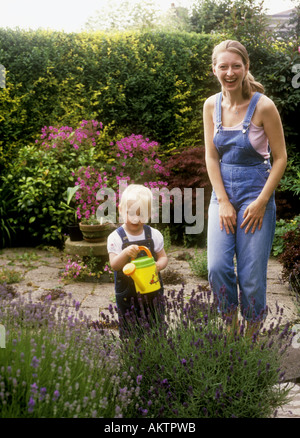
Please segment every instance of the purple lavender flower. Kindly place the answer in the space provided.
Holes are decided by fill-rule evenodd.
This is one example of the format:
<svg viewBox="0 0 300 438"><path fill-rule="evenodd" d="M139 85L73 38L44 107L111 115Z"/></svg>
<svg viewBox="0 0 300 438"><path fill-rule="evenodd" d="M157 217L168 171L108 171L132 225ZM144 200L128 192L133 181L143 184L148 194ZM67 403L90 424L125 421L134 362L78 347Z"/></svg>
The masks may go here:
<svg viewBox="0 0 300 438"><path fill-rule="evenodd" d="M28 412L31 413L32 413L34 409L35 403L34 399L31 396L28 403Z"/></svg>
<svg viewBox="0 0 300 438"><path fill-rule="evenodd" d="M36 357L35 355L32 359L31 364L31 366L35 369L38 367L40 360L36 358Z"/></svg>
<svg viewBox="0 0 300 438"><path fill-rule="evenodd" d="M54 393L54 395L52 399L53 401L57 401L58 397L59 399L60 394L58 390L55 390Z"/></svg>

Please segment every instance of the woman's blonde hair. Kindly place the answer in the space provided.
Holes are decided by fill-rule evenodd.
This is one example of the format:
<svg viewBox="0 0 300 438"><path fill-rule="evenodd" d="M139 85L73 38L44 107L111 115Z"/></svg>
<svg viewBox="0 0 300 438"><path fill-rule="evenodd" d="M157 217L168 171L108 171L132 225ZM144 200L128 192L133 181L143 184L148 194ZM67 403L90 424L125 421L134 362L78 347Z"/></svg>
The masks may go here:
<svg viewBox="0 0 300 438"><path fill-rule="evenodd" d="M214 49L212 55L212 62L213 68L217 63L217 58L219 54L226 51L231 52L238 54L241 58L243 62L244 66L250 67L250 61L248 53L244 45L237 41L233 40L226 40L217 45ZM256 91L264 93L264 89L263 85L256 81L248 69L248 72L245 77L243 82L242 89L242 93L244 98L250 98L252 91Z"/></svg>
<svg viewBox="0 0 300 438"><path fill-rule="evenodd" d="M128 202L133 203L133 208L135 211L140 210L140 216L144 218L147 223L151 215L151 208L153 196L151 190L145 186L137 184L129 184L123 192L121 198L119 206L120 212L124 219L128 206Z"/></svg>

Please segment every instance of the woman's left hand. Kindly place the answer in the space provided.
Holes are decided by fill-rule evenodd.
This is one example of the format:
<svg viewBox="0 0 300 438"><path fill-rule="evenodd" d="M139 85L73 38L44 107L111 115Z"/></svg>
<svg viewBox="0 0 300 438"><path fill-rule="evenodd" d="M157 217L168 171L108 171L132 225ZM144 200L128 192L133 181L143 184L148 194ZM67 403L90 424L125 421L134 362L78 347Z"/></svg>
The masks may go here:
<svg viewBox="0 0 300 438"><path fill-rule="evenodd" d="M254 233L256 229L260 230L262 226L264 214L265 214L266 206L267 205L263 204L257 200L256 200L249 204L244 213L243 216L244 219L240 227L241 228L247 227L245 229L245 233L247 233L250 229L252 226L251 233Z"/></svg>

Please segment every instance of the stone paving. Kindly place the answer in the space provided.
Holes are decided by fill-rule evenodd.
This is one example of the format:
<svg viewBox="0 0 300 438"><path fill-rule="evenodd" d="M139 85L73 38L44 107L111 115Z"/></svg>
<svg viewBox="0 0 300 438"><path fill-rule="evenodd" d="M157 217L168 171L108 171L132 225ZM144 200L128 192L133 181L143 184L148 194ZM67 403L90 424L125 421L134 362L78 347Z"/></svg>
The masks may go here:
<svg viewBox="0 0 300 438"><path fill-rule="evenodd" d="M30 248L13 248L0 251L0 266L19 271L24 274L22 281L14 284L14 288L25 296L30 296L34 300L39 300L46 293L53 293L58 290L71 293L73 298L81 303L81 309L94 320L99 319L100 312L107 312L110 304L115 304L113 282L77 282L65 284L59 280L66 261L66 254L53 250L49 251ZM282 322L291 321L295 324L300 322L299 310L296 305L294 295L289 289L288 284L283 282L280 277L281 266L275 258L269 260L268 275L267 303L269 307L269 314L265 324L269 324L275 320L278 306L283 309ZM284 364L286 371L286 377L292 387L290 393L292 401L277 411L277 418L300 418L300 345L295 348L291 348ZM195 250L172 247L169 253L169 262L167 270L179 272L186 283L185 292L187 296L200 284L207 285L207 281L201 280L192 274L189 263L178 255ZM179 284L164 285L166 290L178 290L182 287L181 280Z"/></svg>

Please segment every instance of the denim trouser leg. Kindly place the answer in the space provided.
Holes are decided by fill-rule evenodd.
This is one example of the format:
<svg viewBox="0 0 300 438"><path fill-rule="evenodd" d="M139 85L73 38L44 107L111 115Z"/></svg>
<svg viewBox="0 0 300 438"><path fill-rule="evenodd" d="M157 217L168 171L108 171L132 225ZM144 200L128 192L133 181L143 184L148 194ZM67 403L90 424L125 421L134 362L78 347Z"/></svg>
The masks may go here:
<svg viewBox="0 0 300 438"><path fill-rule="evenodd" d="M265 212L261 230L256 229L254 233L250 231L246 234L244 229L240 229L240 225L243 221L243 215L245 208L241 209L238 213L238 226L236 232L237 243L236 248L238 281L241 295L241 311L246 315L247 319L257 317L265 310L266 306L267 270L267 266L272 246L276 222L276 210L274 200L271 199Z"/></svg>
<svg viewBox="0 0 300 438"><path fill-rule="evenodd" d="M236 253L238 282L241 295L241 309L242 313L247 312L245 315L249 320L253 315L257 316L266 308L266 285L267 265L272 245L276 221L275 204L273 198L269 203L265 213L261 230L256 229L254 233L249 232L245 235L245 229L240 229L240 226L243 221L243 214L246 207L239 210L237 214L237 227L235 235L231 233L227 234L225 230L221 231L219 224L219 207L217 203L211 203L209 207L208 236L208 262L209 282L214 293L222 300L224 299L220 294L220 289L225 288L225 295L224 307L232 306L238 306L238 297L236 276L234 270L234 256Z"/></svg>
<svg viewBox="0 0 300 438"><path fill-rule="evenodd" d="M225 230L221 231L219 223L219 205L216 203L211 203L208 212L209 218L208 222L207 245L208 279L213 292L220 299L220 307L226 309L229 305L238 306L237 280L234 269L235 241L235 235L231 233L227 234ZM220 294L221 290L226 294Z"/></svg>

